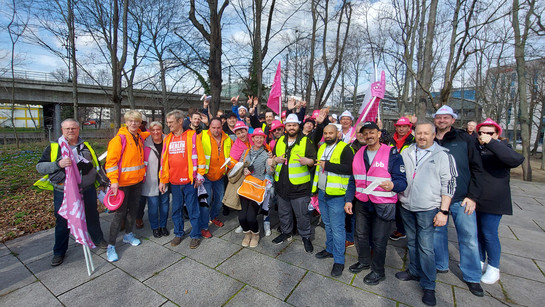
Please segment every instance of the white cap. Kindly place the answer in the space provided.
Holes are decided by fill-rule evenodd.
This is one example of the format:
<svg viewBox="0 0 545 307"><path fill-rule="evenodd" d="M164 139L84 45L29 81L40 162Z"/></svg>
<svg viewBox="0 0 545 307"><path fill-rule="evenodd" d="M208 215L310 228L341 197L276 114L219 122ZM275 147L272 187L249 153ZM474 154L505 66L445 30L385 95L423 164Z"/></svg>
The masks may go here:
<svg viewBox="0 0 545 307"><path fill-rule="evenodd" d="M351 113L350 111L346 110L342 113L341 112L340 118L344 117L348 117L352 120L354 120L354 118Z"/></svg>
<svg viewBox="0 0 545 307"><path fill-rule="evenodd" d="M444 105L440 108L439 108L435 114L433 114L433 118L435 118L436 115L450 115L455 119L457 119L457 115L450 106L446 105Z"/></svg>
<svg viewBox="0 0 545 307"><path fill-rule="evenodd" d="M332 116L336 121L338 118L337 114L332 114Z"/></svg>
<svg viewBox="0 0 545 307"><path fill-rule="evenodd" d="M342 125L340 124L332 124L335 125L339 133L340 132L342 131Z"/></svg>
<svg viewBox="0 0 545 307"><path fill-rule="evenodd" d="M143 113L142 116L142 121L146 121L147 123L147 119L145 115Z"/></svg>
<svg viewBox="0 0 545 307"><path fill-rule="evenodd" d="M296 114L292 113L288 115L284 123L284 124L291 123L295 123L300 124L300 120L299 122L298 117Z"/></svg>
<svg viewBox="0 0 545 307"><path fill-rule="evenodd" d="M240 111L240 109L244 109L247 113L248 109L244 106L241 106L237 109Z"/></svg>

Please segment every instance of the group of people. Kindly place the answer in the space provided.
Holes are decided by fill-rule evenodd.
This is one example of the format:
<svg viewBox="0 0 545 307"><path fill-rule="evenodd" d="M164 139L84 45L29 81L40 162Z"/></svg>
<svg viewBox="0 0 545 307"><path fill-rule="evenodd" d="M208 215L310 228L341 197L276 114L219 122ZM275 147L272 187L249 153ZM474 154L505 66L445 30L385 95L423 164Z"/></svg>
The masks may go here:
<svg viewBox="0 0 545 307"><path fill-rule="evenodd" d="M276 120L273 111L258 112L258 100L250 97L248 107L239 106L238 97L234 98L231 112L209 119L207 99L202 110L191 110L187 117L178 109L166 114L167 135L162 124L154 120L147 127L140 112L131 109L124 114L125 124L110 142L104 168L113 194L124 191L124 201L114 214L107 241L103 237L96 208L96 182L100 165L91 146L79 137L79 123L71 118L62 122L62 131L78 161L62 158L55 142L47 147L37 166L39 172L49 177L45 182L52 182L57 221L52 266L61 265L68 246L68 231L65 220L57 214L63 198L63 169L76 162L82 179L80 186L84 201L89 232L94 243L107 251L108 262L117 261L116 242L119 231L124 228L123 242L136 246L142 243L133 233L134 226L142 227L143 204L147 201L149 221L154 237L171 236L166 226L170 207L174 235L169 243L175 247L185 239L184 220L188 219L191 225L189 246L196 249L203 239L213 237L208 225L224 226L219 216L221 209L238 211L239 228L235 231L244 233L241 244L245 247L257 247L260 239L260 214L265 237L270 235L269 210L277 210L279 219L279 235L271 241L276 244L291 241L294 234L300 235L306 253L313 253L311 217L312 208L320 213L326 235L325 249L314 254L317 259L333 258L332 276L337 277L344 271L345 248L356 245L358 261L348 267L352 273L370 270L363 280L367 285L377 285L386 278L384 266L388 239L397 240L406 237L409 254L408 270L394 274L401 281L419 281L423 291L422 301L429 306L436 305L435 288L436 274L449 272L449 261L447 225L451 215L457 232L460 256L459 267L471 293L484 296L480 282L493 283L498 280L501 249L497 230L503 214L512 214L508 170L521 164L524 159L501 138L502 128L490 118L475 126L475 135L454 127L457 116L449 106L443 106L434 114L431 122L401 117L395 124L393 137L376 122L354 123L354 118L348 110L337 116L330 115L328 107L307 115L305 102L290 101L287 112ZM261 201L240 192L240 187L251 177L266 191Z"/></svg>

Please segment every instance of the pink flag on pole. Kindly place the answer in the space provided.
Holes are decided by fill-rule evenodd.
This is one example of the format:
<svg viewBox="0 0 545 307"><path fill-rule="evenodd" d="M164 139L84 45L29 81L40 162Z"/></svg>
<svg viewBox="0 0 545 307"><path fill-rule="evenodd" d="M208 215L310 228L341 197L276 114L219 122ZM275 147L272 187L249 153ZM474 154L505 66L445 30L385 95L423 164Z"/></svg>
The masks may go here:
<svg viewBox="0 0 545 307"><path fill-rule="evenodd" d="M58 141L61 149L62 158L68 157L73 161L71 165L65 168L66 175L65 179L64 194L62 205L59 209L58 214L67 220L68 226L72 235L75 237L77 243L94 248L95 246L89 235L87 228L84 204L80 193L79 186L81 182L81 178L74 155L64 136L61 136Z"/></svg>
<svg viewBox="0 0 545 307"><path fill-rule="evenodd" d="M277 69L271 89L267 104L268 107L276 113L279 114L281 113L280 108L281 107L280 103L281 93L282 93L281 86L281 62L279 62L278 65Z"/></svg>

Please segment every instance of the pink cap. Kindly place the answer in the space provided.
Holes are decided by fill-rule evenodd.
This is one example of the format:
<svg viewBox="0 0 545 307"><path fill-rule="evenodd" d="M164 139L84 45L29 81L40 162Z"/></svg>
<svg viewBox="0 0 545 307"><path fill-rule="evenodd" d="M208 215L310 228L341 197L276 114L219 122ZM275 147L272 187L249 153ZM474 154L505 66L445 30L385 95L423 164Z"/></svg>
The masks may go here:
<svg viewBox="0 0 545 307"><path fill-rule="evenodd" d="M270 132L271 131L273 131L277 129L277 128L284 127L284 125L278 120L274 120L271 124Z"/></svg>
<svg viewBox="0 0 545 307"><path fill-rule="evenodd" d="M476 126L476 131L478 132L481 126L493 126L497 129L498 133L498 135L501 135L502 133L502 129L495 121L490 118L488 118L483 122L481 123Z"/></svg>
<svg viewBox="0 0 545 307"><path fill-rule="evenodd" d="M104 204L110 211L114 211L118 209L121 205L123 203L124 197L124 192L120 189L119 188L116 195L112 195L112 190L108 189L104 199Z"/></svg>
<svg viewBox="0 0 545 307"><path fill-rule="evenodd" d="M317 119L318 115L319 117L320 111L321 110L314 110L312 114L312 118L315 119Z"/></svg>
<svg viewBox="0 0 545 307"><path fill-rule="evenodd" d="M287 116L287 115L286 111L282 111L281 116L283 118Z"/></svg>
<svg viewBox="0 0 545 307"><path fill-rule="evenodd" d="M239 129L244 129L248 130L248 126L243 122L241 121L237 121L233 129L233 132Z"/></svg>
<svg viewBox="0 0 545 307"><path fill-rule="evenodd" d="M267 136L263 131L261 128L255 128L251 136L253 137L256 136L260 136L267 137Z"/></svg>
<svg viewBox="0 0 545 307"><path fill-rule="evenodd" d="M412 126L412 124L408 118L406 117L402 117L393 125L398 126L405 125Z"/></svg>

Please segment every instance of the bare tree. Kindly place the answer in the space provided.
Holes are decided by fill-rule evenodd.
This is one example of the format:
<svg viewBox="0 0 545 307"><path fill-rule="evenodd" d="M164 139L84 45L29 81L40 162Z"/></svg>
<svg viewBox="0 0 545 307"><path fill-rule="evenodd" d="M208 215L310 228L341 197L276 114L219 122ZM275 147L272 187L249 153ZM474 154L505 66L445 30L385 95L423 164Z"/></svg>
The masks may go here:
<svg viewBox="0 0 545 307"><path fill-rule="evenodd" d="M211 114L216 114L220 104L222 84L222 41L221 22L225 8L229 5L229 0L224 0L220 7L218 0L207 0L202 10L197 11L195 0L190 0L189 18L193 25L198 31L209 45L208 74L210 85L210 93L212 96L210 103L210 108ZM207 9L207 13L201 12Z"/></svg>

